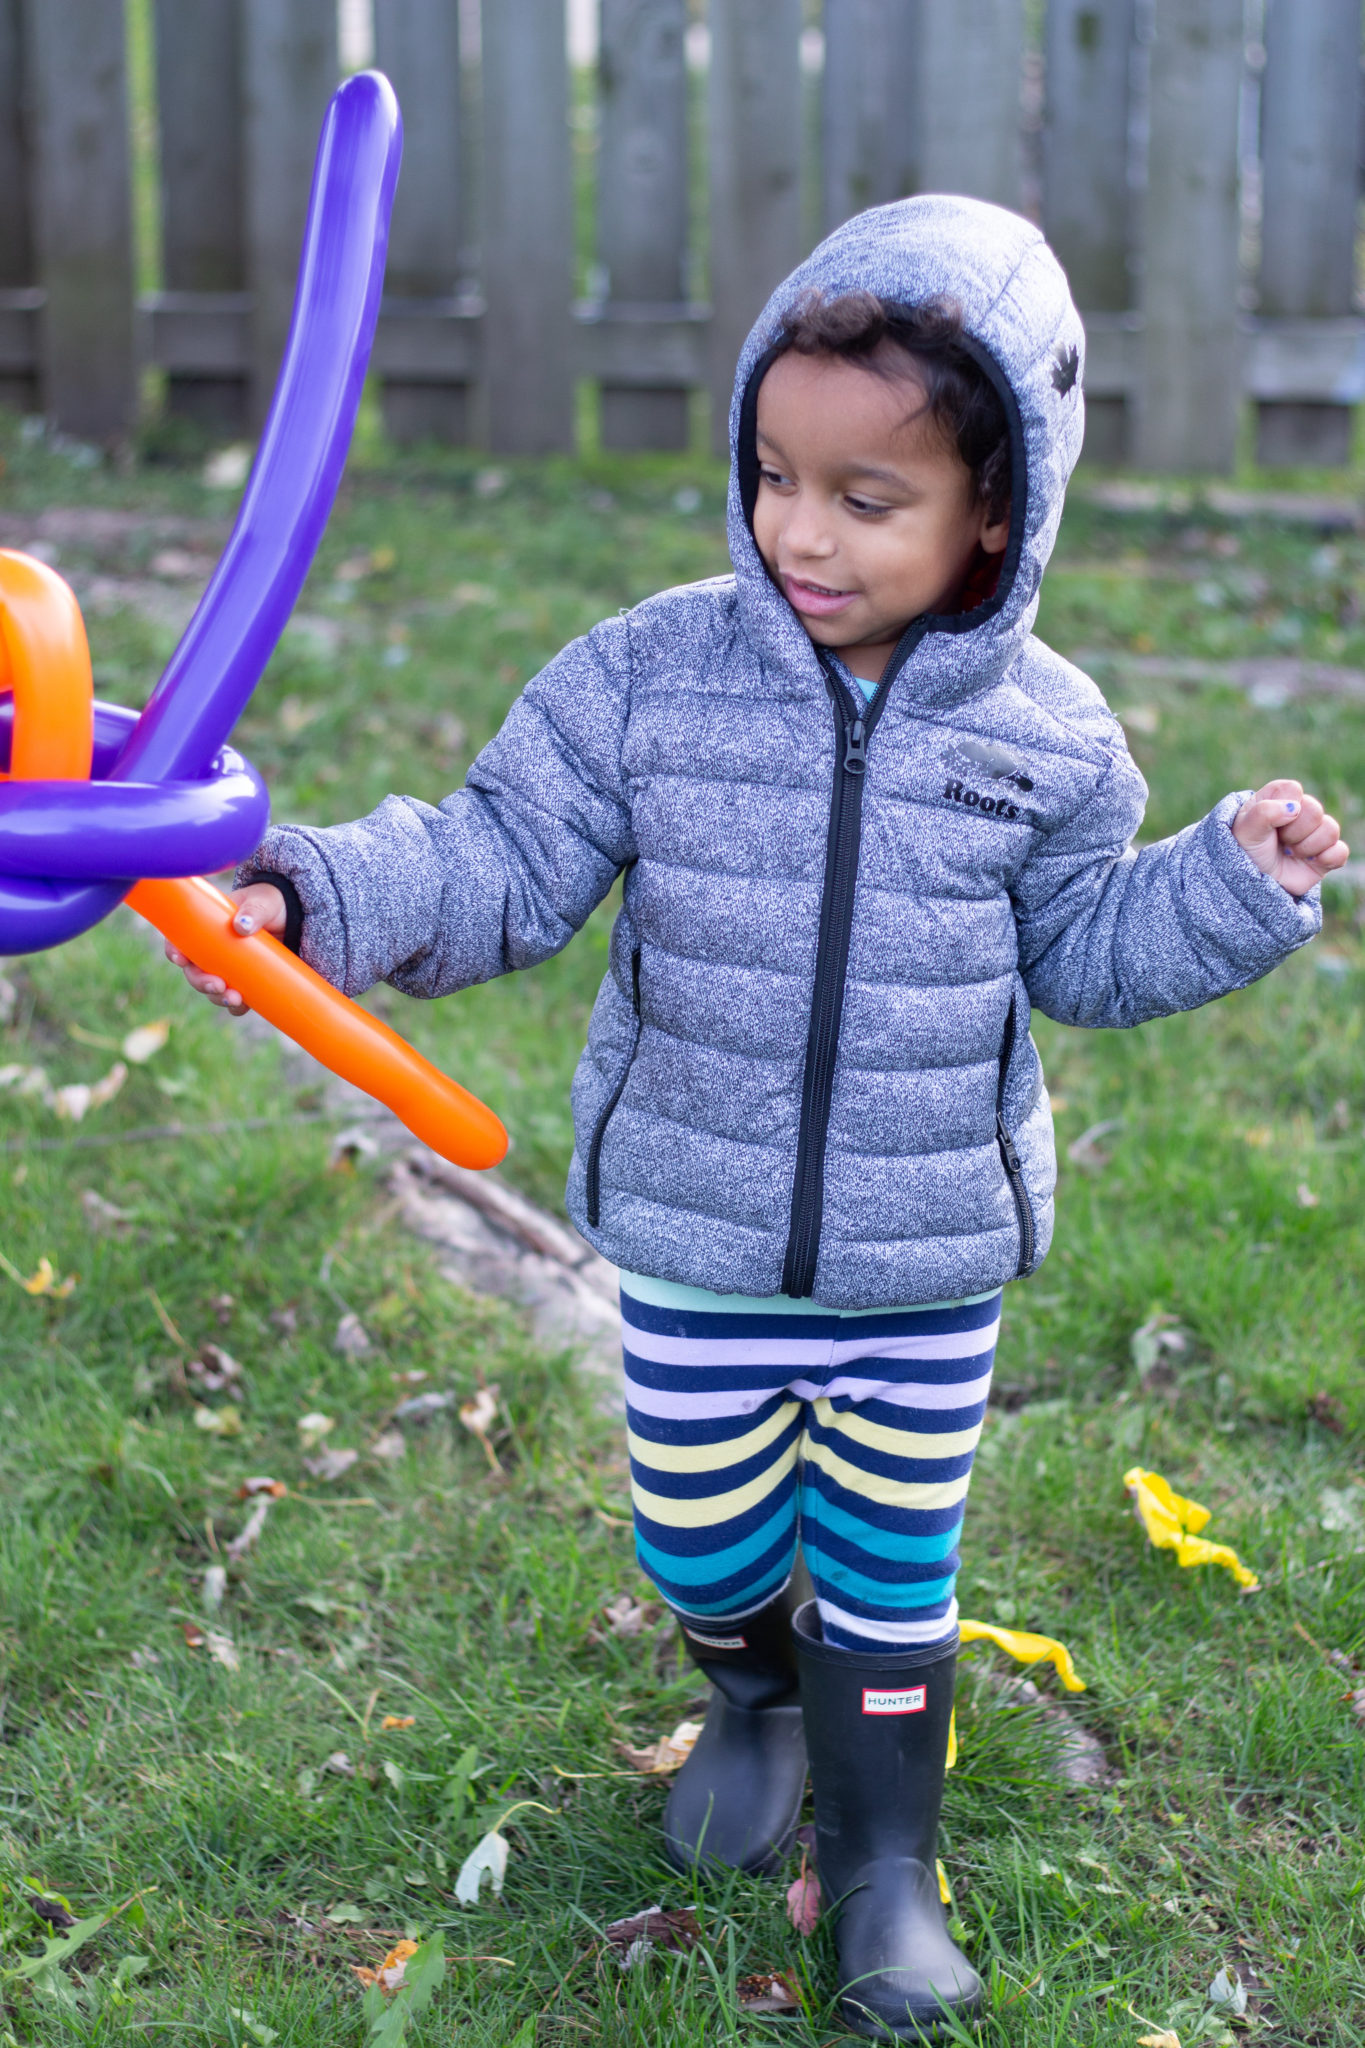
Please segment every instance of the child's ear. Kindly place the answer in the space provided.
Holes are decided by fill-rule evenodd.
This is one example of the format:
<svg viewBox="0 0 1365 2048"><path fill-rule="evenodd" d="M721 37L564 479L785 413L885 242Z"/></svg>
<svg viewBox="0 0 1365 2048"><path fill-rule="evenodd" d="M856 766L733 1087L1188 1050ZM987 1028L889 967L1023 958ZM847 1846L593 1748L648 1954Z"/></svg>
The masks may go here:
<svg viewBox="0 0 1365 2048"><path fill-rule="evenodd" d="M999 518L984 517L980 534L980 544L984 552L992 555L1002 553L1007 545L1011 520L1011 505L1007 502Z"/></svg>

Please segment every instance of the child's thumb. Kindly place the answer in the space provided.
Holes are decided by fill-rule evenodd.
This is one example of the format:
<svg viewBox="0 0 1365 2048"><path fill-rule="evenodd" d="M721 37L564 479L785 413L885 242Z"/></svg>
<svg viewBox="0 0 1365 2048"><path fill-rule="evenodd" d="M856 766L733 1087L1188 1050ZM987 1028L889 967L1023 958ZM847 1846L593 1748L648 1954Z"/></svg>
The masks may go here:
<svg viewBox="0 0 1365 2048"><path fill-rule="evenodd" d="M1250 799L1242 806L1233 822L1234 837L1254 859L1263 854L1272 859L1279 853L1278 833L1298 814L1301 807L1299 797L1291 795L1267 794L1263 792Z"/></svg>

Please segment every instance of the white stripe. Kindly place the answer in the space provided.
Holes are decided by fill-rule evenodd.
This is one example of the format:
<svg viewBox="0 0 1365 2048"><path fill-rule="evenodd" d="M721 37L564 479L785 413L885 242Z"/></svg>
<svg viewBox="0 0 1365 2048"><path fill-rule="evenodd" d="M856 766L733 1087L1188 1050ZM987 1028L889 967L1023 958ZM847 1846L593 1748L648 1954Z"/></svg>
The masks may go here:
<svg viewBox="0 0 1365 2048"><path fill-rule="evenodd" d="M688 1391L661 1390L640 1385L627 1376L625 1384L627 1403L638 1413L662 1419L706 1421L725 1419L753 1414L766 1401L787 1391L780 1388L766 1389L761 1392L738 1390L701 1394Z"/></svg>
<svg viewBox="0 0 1365 2048"><path fill-rule="evenodd" d="M957 1626L958 1604L955 1598L951 1600L945 1614L934 1618L899 1622L848 1614L826 1599L819 1598L818 1607L822 1621L875 1643L895 1643L910 1646L933 1643L948 1637Z"/></svg>
<svg viewBox="0 0 1365 2048"><path fill-rule="evenodd" d="M919 1410L948 1411L965 1410L987 1400L992 1375L988 1373L974 1380L944 1384L914 1383L903 1384L861 1379L844 1373L823 1386L807 1379L789 1382L788 1392L803 1400L846 1397L858 1403L874 1400Z"/></svg>
<svg viewBox="0 0 1365 2048"><path fill-rule="evenodd" d="M998 1317L993 1323L976 1329L927 1335L906 1335L830 1343L823 1339L682 1337L642 1330L628 1322L624 1324L624 1345L631 1354L651 1363L691 1367L697 1370L731 1366L808 1367L827 1368L866 1359L913 1359L936 1361L976 1358L994 1349L1001 1323Z"/></svg>
<svg viewBox="0 0 1365 2048"><path fill-rule="evenodd" d="M706 1421L732 1419L754 1414L767 1401L785 1395L800 1402L847 1397L858 1403L873 1399L913 1411L944 1413L969 1410L987 1399L992 1375L949 1385L911 1383L904 1386L857 1379L846 1373L828 1384L797 1378L783 1387L698 1391L659 1389L640 1384L626 1375L626 1397L631 1408L639 1414L666 1420Z"/></svg>

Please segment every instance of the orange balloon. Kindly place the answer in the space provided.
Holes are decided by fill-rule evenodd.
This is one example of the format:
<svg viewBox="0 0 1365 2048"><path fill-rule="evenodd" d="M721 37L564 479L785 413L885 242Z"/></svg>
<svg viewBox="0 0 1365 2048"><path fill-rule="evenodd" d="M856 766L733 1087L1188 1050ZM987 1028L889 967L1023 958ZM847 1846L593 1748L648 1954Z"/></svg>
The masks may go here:
<svg viewBox="0 0 1365 2048"><path fill-rule="evenodd" d="M335 1073L383 1103L426 1145L454 1163L479 1170L494 1166L505 1156L509 1138L501 1122L483 1103L431 1064L387 1025L341 994L277 940L263 931L244 936L232 928L237 906L205 879L138 881L124 899L188 958L242 994L251 1007ZM10 774L13 779L89 780L93 756L93 700L90 658L80 609L67 583L44 564L22 555L0 550L0 690L13 690L14 704Z"/></svg>

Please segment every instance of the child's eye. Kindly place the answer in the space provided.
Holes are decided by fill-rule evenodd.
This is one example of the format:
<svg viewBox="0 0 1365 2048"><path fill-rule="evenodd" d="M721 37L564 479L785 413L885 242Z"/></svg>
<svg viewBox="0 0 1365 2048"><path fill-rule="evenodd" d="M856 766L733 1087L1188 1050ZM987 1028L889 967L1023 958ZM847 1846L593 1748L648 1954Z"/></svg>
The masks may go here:
<svg viewBox="0 0 1365 2048"><path fill-rule="evenodd" d="M891 508L886 504L852 495L847 495L845 501L849 508L859 515L876 517L886 514Z"/></svg>
<svg viewBox="0 0 1365 2048"><path fill-rule="evenodd" d="M760 482L772 488L780 488L790 485L791 480L781 472L768 465L760 464L759 469Z"/></svg>

